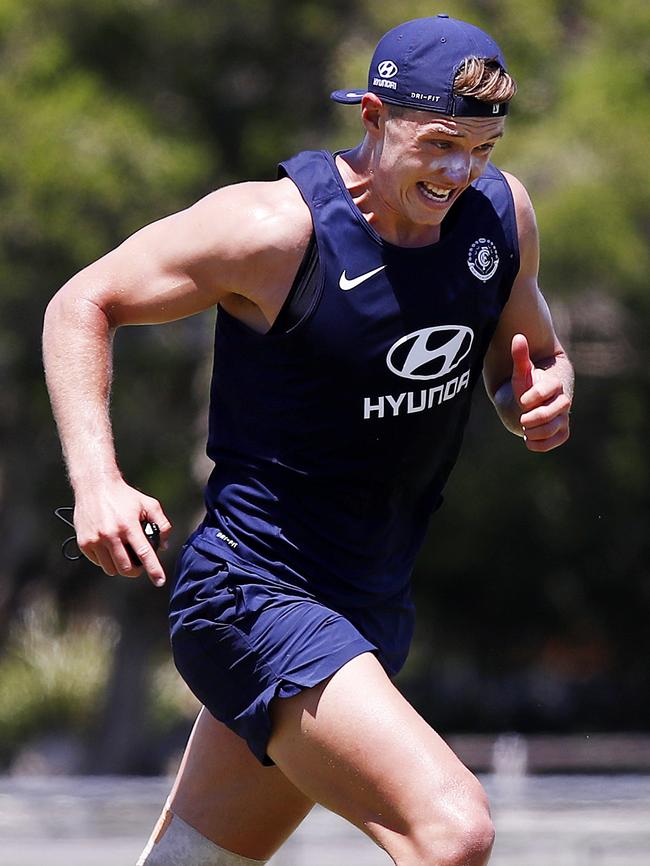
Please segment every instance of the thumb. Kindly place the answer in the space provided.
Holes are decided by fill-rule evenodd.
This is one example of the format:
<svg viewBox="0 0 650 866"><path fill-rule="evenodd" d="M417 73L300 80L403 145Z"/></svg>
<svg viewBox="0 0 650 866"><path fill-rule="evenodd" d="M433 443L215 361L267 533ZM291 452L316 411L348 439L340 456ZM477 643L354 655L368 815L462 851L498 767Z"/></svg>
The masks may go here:
<svg viewBox="0 0 650 866"><path fill-rule="evenodd" d="M521 334L517 334L513 338L511 346L511 351L513 363L513 370L511 380L513 392L515 399L519 402L523 394L533 386L533 364L530 357L528 342L525 336Z"/></svg>

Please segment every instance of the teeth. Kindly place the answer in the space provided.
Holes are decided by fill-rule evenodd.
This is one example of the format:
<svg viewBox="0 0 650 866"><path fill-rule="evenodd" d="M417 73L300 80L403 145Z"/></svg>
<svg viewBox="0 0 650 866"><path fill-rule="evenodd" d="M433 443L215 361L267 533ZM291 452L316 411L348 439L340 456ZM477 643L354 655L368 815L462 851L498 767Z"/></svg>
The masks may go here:
<svg viewBox="0 0 650 866"><path fill-rule="evenodd" d="M426 182L421 182L420 185L426 193L437 201L446 201L452 195L452 190L448 189L440 188Z"/></svg>

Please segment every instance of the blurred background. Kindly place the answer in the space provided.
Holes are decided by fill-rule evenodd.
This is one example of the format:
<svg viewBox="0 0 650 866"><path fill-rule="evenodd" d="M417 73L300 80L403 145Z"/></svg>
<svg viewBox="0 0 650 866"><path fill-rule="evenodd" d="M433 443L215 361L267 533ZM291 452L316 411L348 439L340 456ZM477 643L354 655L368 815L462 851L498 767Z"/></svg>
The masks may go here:
<svg viewBox="0 0 650 866"><path fill-rule="evenodd" d="M161 775L175 765L197 707L171 666L166 623L166 594L143 581L109 578L86 562L70 563L59 552L67 529L52 516L54 507L72 503L42 376L39 335L47 300L70 276L142 226L234 180L274 178L276 162L301 149L351 147L361 137L357 111L328 101L332 88L364 85L372 49L380 34L402 20L443 11L485 27L500 41L521 88L493 160L525 182L537 209L542 240L541 282L578 375L572 439L549 455L533 455L504 431L483 394L478 393L463 452L413 578L420 617L416 641L399 686L433 725L455 741L473 767L526 763L548 770L650 770L650 629L649 502L650 220L650 7L645 0L482 0L390 3L373 0L0 0L0 551L0 772ZM203 452L214 316L208 313L170 326L124 329L117 335L113 412L120 463L128 481L160 499L176 527L166 566L202 514L202 486L210 469Z"/></svg>

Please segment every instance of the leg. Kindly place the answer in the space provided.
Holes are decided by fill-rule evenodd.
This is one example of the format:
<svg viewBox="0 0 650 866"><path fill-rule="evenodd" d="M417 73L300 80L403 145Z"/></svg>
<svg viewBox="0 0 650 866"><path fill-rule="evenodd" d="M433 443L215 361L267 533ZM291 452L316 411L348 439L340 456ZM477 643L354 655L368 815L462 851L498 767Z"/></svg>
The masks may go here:
<svg viewBox="0 0 650 866"><path fill-rule="evenodd" d="M276 767L263 767L251 753L244 741L202 709L193 730L166 807L153 835L158 836L170 814L176 815L207 839L226 850L254 860L265 860L271 857L312 808L313 802L298 791Z"/></svg>
<svg viewBox="0 0 650 866"><path fill-rule="evenodd" d="M267 751L280 769L305 795L345 817L368 834L387 851L398 866L484 866L488 861L494 837L486 796L480 784L440 738L397 691L373 655L365 653L349 662L325 683L289 699L275 700L272 704L274 727Z"/></svg>

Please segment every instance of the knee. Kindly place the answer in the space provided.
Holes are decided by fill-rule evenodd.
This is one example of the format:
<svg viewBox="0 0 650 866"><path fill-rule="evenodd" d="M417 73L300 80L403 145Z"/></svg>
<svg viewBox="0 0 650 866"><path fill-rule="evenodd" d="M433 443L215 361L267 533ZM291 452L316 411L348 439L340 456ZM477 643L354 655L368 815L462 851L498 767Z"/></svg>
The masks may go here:
<svg viewBox="0 0 650 866"><path fill-rule="evenodd" d="M441 859L431 858L430 863L442 866L486 866L490 858L495 838L495 829L488 812L470 816L451 829Z"/></svg>
<svg viewBox="0 0 650 866"><path fill-rule="evenodd" d="M409 845L404 857L395 859L397 866L415 866L415 864L427 864L427 866L486 866L490 858L495 836L495 830L490 815L486 798L481 789L477 797L465 799L460 803L455 797L449 801L443 812L436 810L435 820L426 821L412 831Z"/></svg>

